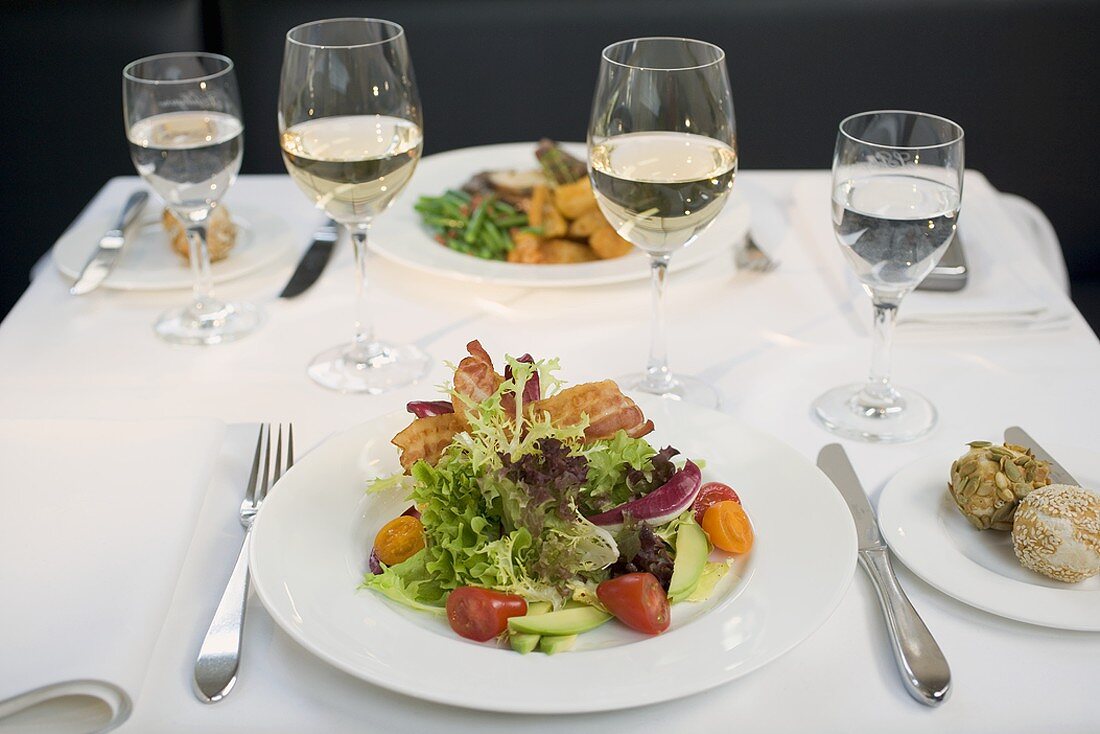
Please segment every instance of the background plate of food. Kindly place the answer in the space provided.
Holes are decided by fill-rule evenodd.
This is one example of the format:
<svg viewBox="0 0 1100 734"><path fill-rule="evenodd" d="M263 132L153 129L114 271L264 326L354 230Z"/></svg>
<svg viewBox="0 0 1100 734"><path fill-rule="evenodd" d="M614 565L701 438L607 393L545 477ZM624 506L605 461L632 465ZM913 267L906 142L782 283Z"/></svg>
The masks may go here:
<svg viewBox="0 0 1100 734"><path fill-rule="evenodd" d="M409 412L390 413L330 438L297 462L273 488L255 523L250 560L255 590L277 623L303 647L332 665L371 683L424 699L471 708L522 713L563 713L608 710L655 703L696 693L750 673L797 646L824 623L842 599L854 572L856 548L854 527L845 503L827 478L795 449L724 414L647 396L625 397L612 380L564 387L552 376L555 360L491 359L476 341L458 366L449 400L410 403ZM527 608L490 627L473 590L527 598ZM628 583L659 575L668 550L675 554L663 615L643 616L659 600ZM591 502L621 503L625 489L632 510L587 512ZM751 534L725 536L736 516L751 518ZM680 570L692 562L701 572L681 587ZM657 543L642 528L660 537L672 522L678 530ZM707 494L721 482L736 498ZM516 432L510 415L526 416Z"/></svg>
<svg viewBox="0 0 1100 734"><path fill-rule="evenodd" d="M585 146L574 142L552 147L545 143L511 143L452 150L424 158L397 204L372 228L370 247L386 258L426 272L466 280L520 286L572 287L601 285L649 278L648 257L620 238L599 212L584 171ZM720 255L729 255L733 245L744 238L748 230L750 209L735 187L729 201L710 227L691 245L673 256L671 270L686 269Z"/></svg>
<svg viewBox="0 0 1100 734"><path fill-rule="evenodd" d="M102 287L124 290L157 290L190 289L194 282L188 259L187 241L178 221L166 210L151 203L141 220L129 230L126 244L115 266L103 282ZM215 284L248 274L284 257L294 245L285 221L270 212L250 207L220 206L212 218L208 238L212 258L211 273ZM72 279L78 277L102 234L114 224L112 219L99 220L89 217L63 235L52 250L53 260L61 272Z"/></svg>
<svg viewBox="0 0 1100 734"><path fill-rule="evenodd" d="M1100 537L1100 493L1052 484L1044 465L1016 447L978 441L963 455L958 448L944 447L901 470L885 487L878 502L879 525L892 551L913 573L944 593L974 607L1004 617L1043 626L1084 631L1100 631ZM1095 451L1056 444L1045 447L1087 488L1100 487L1100 466Z"/></svg>

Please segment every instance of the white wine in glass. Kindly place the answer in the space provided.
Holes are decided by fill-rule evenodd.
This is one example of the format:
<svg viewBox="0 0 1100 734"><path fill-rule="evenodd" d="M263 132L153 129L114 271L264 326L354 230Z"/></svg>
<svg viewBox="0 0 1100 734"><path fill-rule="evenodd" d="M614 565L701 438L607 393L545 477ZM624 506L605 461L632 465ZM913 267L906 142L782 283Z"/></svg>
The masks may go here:
<svg viewBox="0 0 1100 734"><path fill-rule="evenodd" d="M260 311L249 302L224 302L214 297L207 237L207 221L237 176L243 153L243 126L240 120L240 104L232 60L221 55L198 52L160 54L135 61L125 67L123 93L127 135L131 157L137 171L163 200L187 231L190 264L194 275L193 300L188 306L164 313L154 325L156 333L172 343L208 345L235 340L253 331L262 320Z"/></svg>
<svg viewBox="0 0 1100 734"><path fill-rule="evenodd" d="M390 21L360 18L314 21L291 29L287 34L280 87L279 114L280 142L285 166L298 187L321 209L349 230L356 255L356 319L353 340L318 354L308 367L309 376L321 385L341 392L379 394L416 381L429 370L429 357L416 346L376 340L366 292L367 276L367 239L371 222L388 208L408 183L420 158L423 144L421 108L403 29Z"/></svg>
<svg viewBox="0 0 1100 734"><path fill-rule="evenodd" d="M317 206L327 211L337 221L359 221L372 218L384 211L413 175L422 147L420 128L408 120L381 115L332 116L306 121L289 128L282 134L281 142L287 169L300 188L311 194Z"/></svg>
<svg viewBox="0 0 1100 734"><path fill-rule="evenodd" d="M619 235L650 255L652 285L652 330L649 357L644 374L625 377L622 384L630 389L716 408L720 401L715 388L699 379L673 374L668 367L663 301L669 262L675 252L692 244L720 213L732 189L738 163L733 105L723 50L713 44L682 38L639 38L616 43L604 49L588 138L590 179L600 209Z"/></svg>

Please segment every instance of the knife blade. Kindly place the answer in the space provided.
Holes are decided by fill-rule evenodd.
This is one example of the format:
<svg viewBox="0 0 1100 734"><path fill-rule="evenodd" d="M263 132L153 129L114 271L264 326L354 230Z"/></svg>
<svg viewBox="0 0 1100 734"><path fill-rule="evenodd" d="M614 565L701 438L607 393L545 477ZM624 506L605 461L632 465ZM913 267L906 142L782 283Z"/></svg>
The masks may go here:
<svg viewBox="0 0 1100 734"><path fill-rule="evenodd" d="M950 668L940 648L900 586L893 571L888 550L882 540L873 510L843 447L839 444L831 444L822 448L818 456L817 465L835 484L848 505L856 525L859 542L858 560L875 589L886 622L897 667L906 685L907 692L917 701L928 706L936 706L944 702L950 690Z"/></svg>
<svg viewBox="0 0 1100 734"><path fill-rule="evenodd" d="M330 219L314 233L312 242L299 262L289 281L280 294L280 298L294 298L312 286L320 276L331 256L335 244L339 237L339 224Z"/></svg>
<svg viewBox="0 0 1100 734"><path fill-rule="evenodd" d="M1018 426L1011 426L1004 431L1005 442L1023 446L1031 450L1036 458L1049 464L1052 483L1076 486L1081 486L1079 482L1058 462L1031 437L1028 433Z"/></svg>
<svg viewBox="0 0 1100 734"><path fill-rule="evenodd" d="M121 211L115 226L104 234L100 239L95 250L89 258L76 281L70 290L70 295L83 295L97 288L109 274L117 261L125 241L125 232L147 203L149 196L146 191L140 190L132 193Z"/></svg>
<svg viewBox="0 0 1100 734"><path fill-rule="evenodd" d="M827 445L821 449L816 463L833 482L847 503L856 526L859 550L885 547L876 521L874 512L843 447L837 443Z"/></svg>

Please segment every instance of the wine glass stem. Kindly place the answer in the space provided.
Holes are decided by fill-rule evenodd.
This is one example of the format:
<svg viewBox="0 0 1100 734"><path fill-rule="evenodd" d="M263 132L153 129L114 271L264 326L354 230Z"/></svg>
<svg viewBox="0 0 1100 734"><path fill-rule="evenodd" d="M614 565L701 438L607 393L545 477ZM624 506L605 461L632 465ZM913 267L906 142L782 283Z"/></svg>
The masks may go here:
<svg viewBox="0 0 1100 734"><path fill-rule="evenodd" d="M873 323L871 367L868 380L858 399L861 408L872 410L877 413L894 412L890 409L898 407L898 396L890 381L892 341L897 317L898 301L873 295L874 318Z"/></svg>
<svg viewBox="0 0 1100 734"><path fill-rule="evenodd" d="M647 389L657 392L663 392L671 388L674 382L668 367L667 354L667 336L663 302L670 258L670 254L650 254L651 276L651 299L652 311L650 351L646 369L645 385Z"/></svg>
<svg viewBox="0 0 1100 734"><path fill-rule="evenodd" d="M356 282L355 311L355 329L352 349L357 361L365 361L379 355L380 349L376 342L367 294L367 260L368 256L367 245L370 222L364 222L348 226L354 250Z"/></svg>
<svg viewBox="0 0 1100 734"><path fill-rule="evenodd" d="M193 275L193 300L192 309L197 316L221 307L221 304L216 302L214 295L210 258L207 236L208 232L206 222L207 216L198 221L192 221L186 225L189 249L189 259Z"/></svg>

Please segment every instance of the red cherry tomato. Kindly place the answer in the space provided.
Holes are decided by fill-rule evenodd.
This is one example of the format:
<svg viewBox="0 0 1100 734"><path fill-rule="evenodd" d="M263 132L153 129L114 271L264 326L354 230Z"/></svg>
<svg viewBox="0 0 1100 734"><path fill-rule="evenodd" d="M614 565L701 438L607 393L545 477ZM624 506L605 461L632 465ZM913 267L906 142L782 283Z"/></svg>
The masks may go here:
<svg viewBox="0 0 1100 734"><path fill-rule="evenodd" d="M464 586L456 589L449 594L446 604L446 611L452 629L462 637L481 642L488 641L504 632L509 618L515 616L524 616L527 612L527 602L521 596L494 591L477 587Z"/></svg>
<svg viewBox="0 0 1100 734"><path fill-rule="evenodd" d="M631 628L649 634L657 634L667 629L670 623L670 605L664 590L655 576L650 573L630 573L602 582L597 589L597 596L607 609L618 619Z"/></svg>
<svg viewBox="0 0 1100 734"><path fill-rule="evenodd" d="M726 484L715 482L705 483L701 488L693 505L695 521L701 525L704 514L709 507L721 501L732 501L740 503L740 499L736 492Z"/></svg>

